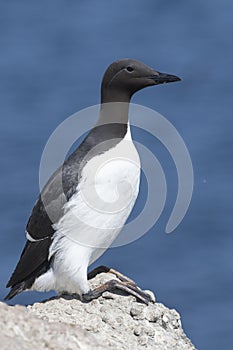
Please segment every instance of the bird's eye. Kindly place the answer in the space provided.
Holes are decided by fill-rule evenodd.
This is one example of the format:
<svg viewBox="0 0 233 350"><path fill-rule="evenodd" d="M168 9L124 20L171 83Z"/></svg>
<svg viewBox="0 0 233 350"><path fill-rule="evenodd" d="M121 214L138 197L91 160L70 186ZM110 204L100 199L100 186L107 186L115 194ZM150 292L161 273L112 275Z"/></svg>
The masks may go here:
<svg viewBox="0 0 233 350"><path fill-rule="evenodd" d="M134 68L130 66L127 66L126 69L128 72L133 72L134 70Z"/></svg>

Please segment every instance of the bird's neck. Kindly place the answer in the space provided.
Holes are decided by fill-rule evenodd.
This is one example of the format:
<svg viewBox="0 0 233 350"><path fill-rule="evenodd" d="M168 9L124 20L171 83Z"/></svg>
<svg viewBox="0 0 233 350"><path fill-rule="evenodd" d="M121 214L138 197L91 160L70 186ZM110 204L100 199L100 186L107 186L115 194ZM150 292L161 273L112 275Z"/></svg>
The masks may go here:
<svg viewBox="0 0 233 350"><path fill-rule="evenodd" d="M101 89L101 103L120 102L122 102L129 103L131 98L131 94L129 90L121 88L122 89L110 87L109 85L105 86L106 85L102 84Z"/></svg>
<svg viewBox="0 0 233 350"><path fill-rule="evenodd" d="M128 117L129 107L131 96L129 92L121 89L114 89L109 87L102 84L101 89L101 105L99 119L99 123L115 123L128 124Z"/></svg>
<svg viewBox="0 0 233 350"><path fill-rule="evenodd" d="M129 119L128 115L129 111L129 101L127 102L115 102L101 103L99 118L97 123L98 125L105 124L119 123L122 124L128 124L128 119Z"/></svg>

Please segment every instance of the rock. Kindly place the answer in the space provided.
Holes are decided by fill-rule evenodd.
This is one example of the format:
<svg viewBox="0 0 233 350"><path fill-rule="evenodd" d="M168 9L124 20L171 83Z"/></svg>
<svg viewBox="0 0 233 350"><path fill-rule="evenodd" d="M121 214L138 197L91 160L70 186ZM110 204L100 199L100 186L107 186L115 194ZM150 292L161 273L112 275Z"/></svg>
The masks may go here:
<svg viewBox="0 0 233 350"><path fill-rule="evenodd" d="M98 341L93 335L80 327L69 324L54 322L50 323L46 320L38 318L28 311L27 307L19 306L9 306L3 303L0 303L0 325L1 329L0 338L1 350L7 350L11 349L18 350L26 350L33 349L37 350L41 349L56 350L76 350L78 349L83 350L104 349ZM106 349L110 349L107 346Z"/></svg>
<svg viewBox="0 0 233 350"><path fill-rule="evenodd" d="M183 332L179 315L175 310L171 310L159 303L145 305L136 301L134 297L126 295L106 292L103 296L88 303L82 303L78 297L68 296L56 297L41 303L36 303L27 307L21 306L9 306L0 302L0 324L1 328L0 341L2 350L12 348L17 350L42 349L70 350L77 349L87 350L91 349L138 350L147 349L168 350L195 350L195 348ZM116 276L104 273L95 277L91 282L91 286L97 286L100 282L103 283Z"/></svg>

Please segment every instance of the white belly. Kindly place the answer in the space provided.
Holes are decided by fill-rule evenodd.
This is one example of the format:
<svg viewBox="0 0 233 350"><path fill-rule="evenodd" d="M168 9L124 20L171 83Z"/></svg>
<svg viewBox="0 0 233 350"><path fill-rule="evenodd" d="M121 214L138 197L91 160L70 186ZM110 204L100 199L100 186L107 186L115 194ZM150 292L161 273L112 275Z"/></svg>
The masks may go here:
<svg viewBox="0 0 233 350"><path fill-rule="evenodd" d="M65 206L65 214L54 227L55 231L54 240L50 249L50 257L56 252L53 267L53 278L49 277L53 282L55 291L67 291L71 293L79 293L88 291L88 287L86 279L87 267L99 257L111 244L120 232L128 217L135 203L139 191L140 171L140 162L138 154L131 140L127 137L110 150L102 154L92 158L84 167L82 171L82 175L76 192Z"/></svg>

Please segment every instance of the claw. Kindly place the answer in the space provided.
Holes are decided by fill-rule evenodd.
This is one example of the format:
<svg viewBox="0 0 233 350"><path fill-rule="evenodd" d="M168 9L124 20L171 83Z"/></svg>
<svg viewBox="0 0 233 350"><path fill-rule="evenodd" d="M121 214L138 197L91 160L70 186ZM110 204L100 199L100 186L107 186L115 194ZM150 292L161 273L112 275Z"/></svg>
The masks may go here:
<svg viewBox="0 0 233 350"><path fill-rule="evenodd" d="M155 302L154 301L150 294L147 293L138 288L137 286L133 285L129 282L125 282L119 281L115 279L113 279L96 288L82 295L82 300L86 301L88 302L101 296L104 292L108 291L109 292L113 292L116 290L121 290L127 293L127 294L135 296L138 300L148 305L150 301L151 302Z"/></svg>

